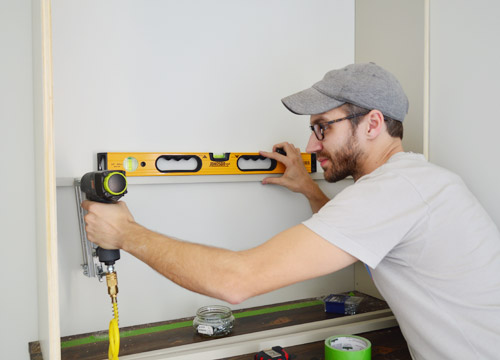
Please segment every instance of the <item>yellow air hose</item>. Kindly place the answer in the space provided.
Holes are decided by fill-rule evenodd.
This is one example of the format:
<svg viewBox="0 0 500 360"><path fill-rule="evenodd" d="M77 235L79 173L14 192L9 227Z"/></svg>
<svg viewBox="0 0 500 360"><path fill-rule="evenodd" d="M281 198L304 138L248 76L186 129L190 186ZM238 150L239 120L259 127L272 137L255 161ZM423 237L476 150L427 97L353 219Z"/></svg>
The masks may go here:
<svg viewBox="0 0 500 360"><path fill-rule="evenodd" d="M118 323L119 319L118 312L117 302L113 302L113 306L114 318L110 321L109 328L109 341L108 360L118 360L119 349L120 345L120 337Z"/></svg>
<svg viewBox="0 0 500 360"><path fill-rule="evenodd" d="M108 293L110 296L113 307L113 311L114 317L110 322L109 327L109 345L108 356L109 360L118 360L118 356L120 344L120 339L119 328L118 324L119 320L117 303L118 285L117 279L117 275L112 266L110 266L106 275L106 281L108 289Z"/></svg>

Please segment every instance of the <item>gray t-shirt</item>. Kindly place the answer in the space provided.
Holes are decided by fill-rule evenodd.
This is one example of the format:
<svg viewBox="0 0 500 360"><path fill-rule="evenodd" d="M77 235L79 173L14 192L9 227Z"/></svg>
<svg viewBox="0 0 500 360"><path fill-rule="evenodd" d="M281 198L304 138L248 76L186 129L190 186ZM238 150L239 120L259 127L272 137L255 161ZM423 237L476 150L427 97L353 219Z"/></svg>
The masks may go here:
<svg viewBox="0 0 500 360"><path fill-rule="evenodd" d="M374 282L396 316L414 359L499 359L497 347L500 342L500 234L496 225L459 177L449 171L427 162L421 154L396 153L389 161L338 194L310 219L304 222L306 226L333 244L354 256L369 266Z"/></svg>

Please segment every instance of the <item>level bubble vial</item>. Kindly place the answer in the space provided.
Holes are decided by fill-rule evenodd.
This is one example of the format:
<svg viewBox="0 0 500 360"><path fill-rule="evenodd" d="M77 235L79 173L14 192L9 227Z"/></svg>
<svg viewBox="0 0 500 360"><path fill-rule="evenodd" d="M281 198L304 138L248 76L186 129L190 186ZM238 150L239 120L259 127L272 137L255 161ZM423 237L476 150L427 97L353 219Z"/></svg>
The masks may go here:
<svg viewBox="0 0 500 360"><path fill-rule="evenodd" d="M123 163L124 170L128 172L132 172L136 171L139 165L139 164L138 160L134 157L126 157Z"/></svg>

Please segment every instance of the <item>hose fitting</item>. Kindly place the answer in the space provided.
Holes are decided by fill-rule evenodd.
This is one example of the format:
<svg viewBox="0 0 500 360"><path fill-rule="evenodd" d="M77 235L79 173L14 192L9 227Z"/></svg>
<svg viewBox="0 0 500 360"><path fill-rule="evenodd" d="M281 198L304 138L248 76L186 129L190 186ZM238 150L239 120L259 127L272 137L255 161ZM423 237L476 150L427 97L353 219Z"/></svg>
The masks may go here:
<svg viewBox="0 0 500 360"><path fill-rule="evenodd" d="M112 303L116 303L117 301L118 288L117 281L117 277L116 272L109 272L107 273L106 274L106 281L108 289L108 293L111 298Z"/></svg>

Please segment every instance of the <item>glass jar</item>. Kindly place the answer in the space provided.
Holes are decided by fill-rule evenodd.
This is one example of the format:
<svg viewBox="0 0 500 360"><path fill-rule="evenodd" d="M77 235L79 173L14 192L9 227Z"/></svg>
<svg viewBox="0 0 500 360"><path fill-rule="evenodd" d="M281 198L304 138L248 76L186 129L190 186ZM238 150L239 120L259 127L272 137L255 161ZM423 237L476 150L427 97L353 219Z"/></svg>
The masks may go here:
<svg viewBox="0 0 500 360"><path fill-rule="evenodd" d="M227 335L232 332L235 317L232 314L231 309L225 306L217 305L211 305L209 306L204 306L197 310L197 314L193 321L193 326L197 333L203 336L212 337L219 337Z"/></svg>

